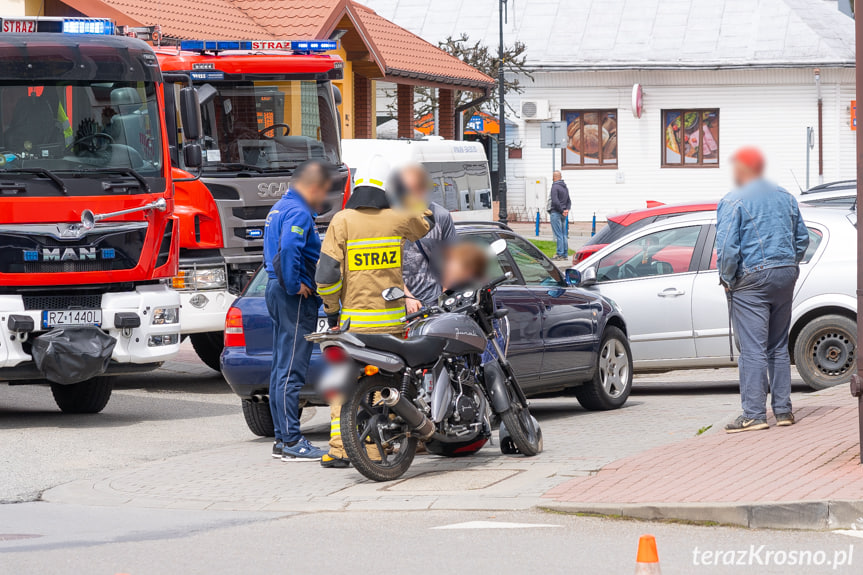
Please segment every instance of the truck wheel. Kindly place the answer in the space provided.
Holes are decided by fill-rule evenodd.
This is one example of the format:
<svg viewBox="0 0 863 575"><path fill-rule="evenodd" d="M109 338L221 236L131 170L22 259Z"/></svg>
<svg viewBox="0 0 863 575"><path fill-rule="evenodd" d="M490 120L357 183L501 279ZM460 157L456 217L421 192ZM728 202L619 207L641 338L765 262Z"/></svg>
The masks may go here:
<svg viewBox="0 0 863 575"><path fill-rule="evenodd" d="M73 414L91 414L101 412L110 399L112 391L112 379L108 377L96 377L76 384L66 385L51 383L51 390L56 403L62 412Z"/></svg>
<svg viewBox="0 0 863 575"><path fill-rule="evenodd" d="M825 315L811 321L803 327L797 337L794 348L794 358L797 369L804 381L812 388L818 390L849 382L851 377L856 370L856 358L857 328L855 320L839 315Z"/></svg>
<svg viewBox="0 0 863 575"><path fill-rule="evenodd" d="M207 332L191 334L190 338L194 349L199 358L209 367L214 370L221 372L220 360L220 356L224 347L223 332Z"/></svg>
<svg viewBox="0 0 863 575"><path fill-rule="evenodd" d="M597 365L593 379L576 388L574 393L579 402L585 409L593 411L617 409L624 405L628 398L632 388L633 368L631 351L627 337L621 330L610 325L604 333L597 359Z"/></svg>
<svg viewBox="0 0 863 575"><path fill-rule="evenodd" d="M262 437L274 437L274 425L270 408L269 403L264 401L258 402L253 402L245 398L242 402L242 409L245 420L248 427L253 434Z"/></svg>

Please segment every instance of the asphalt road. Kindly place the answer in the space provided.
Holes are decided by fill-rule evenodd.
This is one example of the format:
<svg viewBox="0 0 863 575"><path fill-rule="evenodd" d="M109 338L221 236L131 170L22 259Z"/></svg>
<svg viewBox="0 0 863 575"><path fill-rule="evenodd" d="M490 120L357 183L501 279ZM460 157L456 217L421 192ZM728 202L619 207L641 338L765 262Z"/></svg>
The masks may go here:
<svg viewBox="0 0 863 575"><path fill-rule="evenodd" d="M665 575L748 573L760 575L782 574L859 573L863 555L863 541L843 534L747 530L730 528L648 523L568 516L534 511L497 513L442 511L385 513L355 512L279 515L173 511L106 512L60 505L33 503L19 506L19 512L4 518L4 526L15 533L0 534L0 573L105 574L139 574L332 573L497 573L503 575L531 573L565 573L618 574L634 572L638 538L648 532L656 537L661 569ZM86 536L63 540L63 532L85 519ZM788 565L791 557L804 558L805 565Z"/></svg>
<svg viewBox="0 0 863 575"><path fill-rule="evenodd" d="M197 465L199 455L236 448L268 460L268 442L253 437L247 430L237 402L220 376L194 360L186 348L181 359L152 374L123 378L104 413L92 416L66 416L57 411L47 387L0 386L0 500L8 503L0 506L0 573L103 573L110 574L275 572L313 573L338 571L420 573L471 568L504 573L546 572L632 573L638 536L650 532L658 537L663 573L859 573L863 549L845 559L852 565L759 565L765 550L823 552L823 562L837 560L857 539L832 533L755 532L729 528L641 523L559 515L532 511L493 512L437 511L380 513L369 500L368 511L297 513L111 507L39 502L42 491L77 480L103 477L106 473L176 465L177 459ZM627 408L615 413L587 413L571 398L537 399L534 408L547 433L544 465L568 464L588 468L649 446L720 425L719 416L735 411L738 401L732 369L662 374L638 378ZM704 565L703 551L749 553L756 543L755 566ZM291 476L309 475L305 481L320 481L314 470L271 461L270 475L285 469L284 490L291 490ZM325 440L325 426L308 410L312 436L319 443ZM478 522L529 524L489 529ZM488 463L493 466L496 448L489 448ZM334 539L342 546L337 550L329 545ZM795 395L804 392L806 387L795 386Z"/></svg>

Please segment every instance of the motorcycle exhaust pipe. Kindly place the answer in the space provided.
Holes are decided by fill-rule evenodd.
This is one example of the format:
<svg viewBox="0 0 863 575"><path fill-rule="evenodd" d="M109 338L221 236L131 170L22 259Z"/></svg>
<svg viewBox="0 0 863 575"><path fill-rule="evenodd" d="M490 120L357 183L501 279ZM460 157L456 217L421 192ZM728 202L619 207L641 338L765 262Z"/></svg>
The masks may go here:
<svg viewBox="0 0 863 575"><path fill-rule="evenodd" d="M413 405L394 388L384 388L380 393L382 403L387 406L395 413L404 419L416 434L423 440L427 440L433 436L435 432L435 426L433 422Z"/></svg>
<svg viewBox="0 0 863 575"><path fill-rule="evenodd" d="M268 401L267 396L256 394L251 396L251 399L252 403L265 403Z"/></svg>

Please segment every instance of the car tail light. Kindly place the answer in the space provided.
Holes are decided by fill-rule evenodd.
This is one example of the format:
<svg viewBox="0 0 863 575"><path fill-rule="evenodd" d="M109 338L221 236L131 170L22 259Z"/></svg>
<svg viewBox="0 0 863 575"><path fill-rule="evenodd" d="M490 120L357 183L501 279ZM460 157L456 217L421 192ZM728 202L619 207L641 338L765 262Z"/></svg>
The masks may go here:
<svg viewBox="0 0 863 575"><path fill-rule="evenodd" d="M231 307L228 312L226 318L224 336L224 347L245 347L246 343L243 327L243 319L241 310L235 307Z"/></svg>
<svg viewBox="0 0 863 575"><path fill-rule="evenodd" d="M584 246L576 252L573 256L572 263L574 265L586 259L601 249L605 244L596 244L592 245Z"/></svg>
<svg viewBox="0 0 863 575"><path fill-rule="evenodd" d="M340 363L346 361L348 356L345 350L338 346L332 345L322 349L322 354L325 360L329 363Z"/></svg>
<svg viewBox="0 0 863 575"><path fill-rule="evenodd" d="M343 196L342 209L344 209L351 195L351 171L349 167Z"/></svg>

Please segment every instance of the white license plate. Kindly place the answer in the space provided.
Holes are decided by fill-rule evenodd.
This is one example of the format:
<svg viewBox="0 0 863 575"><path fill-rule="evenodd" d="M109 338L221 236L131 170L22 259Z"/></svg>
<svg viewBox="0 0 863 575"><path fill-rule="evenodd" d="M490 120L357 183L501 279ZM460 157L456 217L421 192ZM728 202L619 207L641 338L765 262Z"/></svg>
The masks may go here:
<svg viewBox="0 0 863 575"><path fill-rule="evenodd" d="M316 333L320 333L324 332L328 330L328 322L326 318L319 318L318 317Z"/></svg>
<svg viewBox="0 0 863 575"><path fill-rule="evenodd" d="M46 310L42 312L42 327L46 329L57 326L69 326L88 325L101 326L102 318L102 310Z"/></svg>

